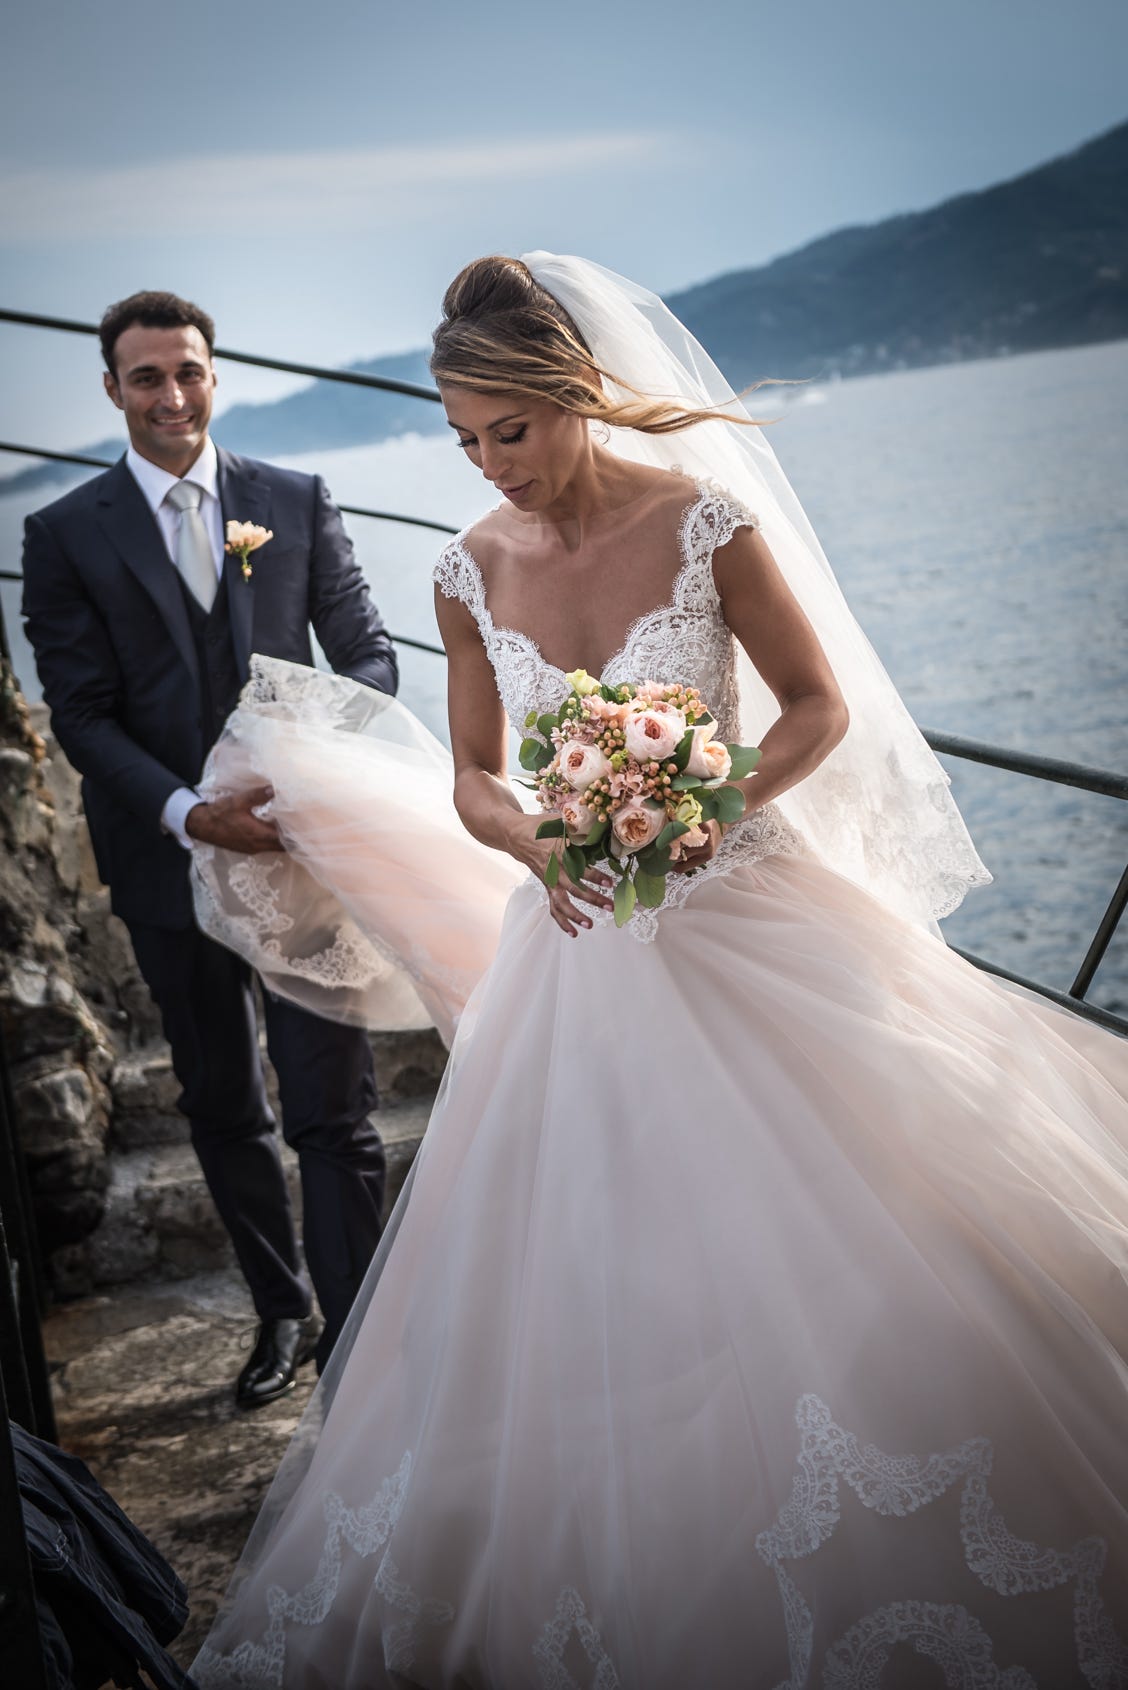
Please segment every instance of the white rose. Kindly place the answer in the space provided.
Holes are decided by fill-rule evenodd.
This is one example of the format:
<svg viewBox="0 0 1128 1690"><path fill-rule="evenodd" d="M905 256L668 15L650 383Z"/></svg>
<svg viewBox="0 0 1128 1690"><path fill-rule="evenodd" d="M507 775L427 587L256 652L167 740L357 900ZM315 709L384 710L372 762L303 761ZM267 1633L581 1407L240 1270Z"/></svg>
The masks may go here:
<svg viewBox="0 0 1128 1690"><path fill-rule="evenodd" d="M576 791L585 791L594 781L608 777L612 769L606 756L597 746L577 740L565 742L555 760L565 781Z"/></svg>
<svg viewBox="0 0 1128 1690"><path fill-rule="evenodd" d="M583 801L582 796L576 795L564 801L560 806L558 813L563 821L568 834L578 841L582 841L597 823L595 813Z"/></svg>
<svg viewBox="0 0 1128 1690"><path fill-rule="evenodd" d="M628 753L641 762L664 761L670 758L686 731L686 721L682 712L672 707L661 710L650 708L633 711L624 724L625 743Z"/></svg>
<svg viewBox="0 0 1128 1690"><path fill-rule="evenodd" d="M686 766L685 773L703 780L727 778L731 767L731 757L723 743L714 739L715 723L709 723L694 728L694 738Z"/></svg>
<svg viewBox="0 0 1128 1690"><path fill-rule="evenodd" d="M612 831L620 846L620 854L637 852L650 844L662 830L667 819L664 807L654 801L636 799L630 801L616 812L612 821Z"/></svg>

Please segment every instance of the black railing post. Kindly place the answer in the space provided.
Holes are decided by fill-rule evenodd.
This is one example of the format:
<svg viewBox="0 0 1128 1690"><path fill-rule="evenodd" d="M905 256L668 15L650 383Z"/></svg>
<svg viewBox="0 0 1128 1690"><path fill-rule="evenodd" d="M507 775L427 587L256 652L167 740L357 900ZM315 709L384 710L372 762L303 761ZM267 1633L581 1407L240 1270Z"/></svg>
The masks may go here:
<svg viewBox="0 0 1128 1690"><path fill-rule="evenodd" d="M1070 988L1070 996L1083 1001L1086 995L1110 941L1128 905L1128 865L1126 868L1103 916L1075 980Z"/></svg>

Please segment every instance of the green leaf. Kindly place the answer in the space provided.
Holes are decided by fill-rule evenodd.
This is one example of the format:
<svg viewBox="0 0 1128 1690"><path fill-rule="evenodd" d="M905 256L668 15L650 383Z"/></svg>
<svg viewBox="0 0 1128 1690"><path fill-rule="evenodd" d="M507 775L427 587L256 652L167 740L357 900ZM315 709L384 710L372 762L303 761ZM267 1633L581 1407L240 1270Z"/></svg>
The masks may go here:
<svg viewBox="0 0 1128 1690"><path fill-rule="evenodd" d="M587 835L583 843L586 852L600 844L608 833L610 824L607 820L595 824Z"/></svg>
<svg viewBox="0 0 1128 1690"><path fill-rule="evenodd" d="M544 882L549 889L554 888L558 882L560 867L560 860L557 853L553 851L548 860L544 873Z"/></svg>
<svg viewBox="0 0 1128 1690"><path fill-rule="evenodd" d="M539 761L540 753L545 749L540 740L527 737L521 740L519 751L519 760L521 767L534 773L542 766Z"/></svg>
<svg viewBox="0 0 1128 1690"><path fill-rule="evenodd" d="M636 855L636 864L644 873L656 877L664 877L671 867L671 855L668 849L659 849L654 843Z"/></svg>
<svg viewBox="0 0 1128 1690"><path fill-rule="evenodd" d="M621 928L630 919L635 906L637 894L632 881L625 873L616 886L613 901L615 926Z"/></svg>
<svg viewBox="0 0 1128 1690"><path fill-rule="evenodd" d="M562 860L564 869L568 876L574 884L578 884L582 881L587 865L586 859L582 850L577 846L568 844L564 847Z"/></svg>
<svg viewBox="0 0 1128 1690"><path fill-rule="evenodd" d="M762 756L760 749L745 747L738 745L730 745L726 747L733 762L727 779L734 781L746 778L756 767Z"/></svg>
<svg viewBox="0 0 1128 1690"><path fill-rule="evenodd" d="M693 728L688 728L675 749L673 759L676 763L679 771L683 771L689 758L695 735Z"/></svg>
<svg viewBox="0 0 1128 1690"><path fill-rule="evenodd" d="M703 790L698 794L702 809L702 820L705 821L717 819L719 813L717 791Z"/></svg>
<svg viewBox="0 0 1128 1690"><path fill-rule="evenodd" d="M556 715L545 713L535 719L539 733L548 741L552 732L558 725Z"/></svg>
<svg viewBox="0 0 1128 1690"><path fill-rule="evenodd" d="M535 709L531 709L524 720L524 725L526 729L531 728L537 723L537 713Z"/></svg>
<svg viewBox="0 0 1128 1690"><path fill-rule="evenodd" d="M693 723L695 727L713 723L715 719L710 712L706 710L696 716Z"/></svg>
<svg viewBox="0 0 1128 1690"><path fill-rule="evenodd" d="M536 839L563 837L565 830L563 820L558 817L546 819L538 827L535 835Z"/></svg>
<svg viewBox="0 0 1128 1690"><path fill-rule="evenodd" d="M657 908L662 904L665 895L666 885L664 876L653 875L643 871L640 866L633 879L638 901L645 908Z"/></svg>
<svg viewBox="0 0 1128 1690"><path fill-rule="evenodd" d="M736 821L745 813L746 803L744 794L736 787L729 785L719 789L715 795L714 801L717 807L717 819L725 825Z"/></svg>
<svg viewBox="0 0 1128 1690"><path fill-rule="evenodd" d="M671 790L679 792L691 791L703 784L698 776L680 774L671 781Z"/></svg>
<svg viewBox="0 0 1128 1690"><path fill-rule="evenodd" d="M605 684L601 684L600 689L601 696L605 701L613 703L620 702L619 695L619 689L611 687Z"/></svg>
<svg viewBox="0 0 1128 1690"><path fill-rule="evenodd" d="M655 848L662 849L668 847L674 840L689 831L688 825L677 821L671 821L661 831L654 842Z"/></svg>

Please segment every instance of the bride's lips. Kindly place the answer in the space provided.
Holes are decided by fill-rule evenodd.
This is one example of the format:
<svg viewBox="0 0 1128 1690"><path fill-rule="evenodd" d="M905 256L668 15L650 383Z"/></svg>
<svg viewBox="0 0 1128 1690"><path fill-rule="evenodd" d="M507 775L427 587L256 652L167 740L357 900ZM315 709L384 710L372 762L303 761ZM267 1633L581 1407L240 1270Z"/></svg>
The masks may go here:
<svg viewBox="0 0 1128 1690"><path fill-rule="evenodd" d="M508 488L502 487L499 490L505 497L515 502L519 500L528 490L532 485L531 480L525 483L514 487Z"/></svg>

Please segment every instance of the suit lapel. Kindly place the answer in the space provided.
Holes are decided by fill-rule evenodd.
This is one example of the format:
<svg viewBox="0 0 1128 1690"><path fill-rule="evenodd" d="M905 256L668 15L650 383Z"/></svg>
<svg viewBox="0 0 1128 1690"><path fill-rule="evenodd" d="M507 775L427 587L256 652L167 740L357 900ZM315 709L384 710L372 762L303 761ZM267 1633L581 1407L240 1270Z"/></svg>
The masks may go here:
<svg viewBox="0 0 1128 1690"><path fill-rule="evenodd" d="M219 494L224 525L229 519L270 527L271 490L259 467L221 449L217 449ZM231 554L225 556L224 564L232 638L241 681L245 681L249 671L249 660L253 650L253 623L256 588L259 579L258 560L262 553L251 553L252 574L249 581L244 577L240 558Z"/></svg>
<svg viewBox="0 0 1128 1690"><path fill-rule="evenodd" d="M199 678L196 651L178 576L153 513L123 458L108 472L98 497L97 521L160 613L175 645L197 684Z"/></svg>

